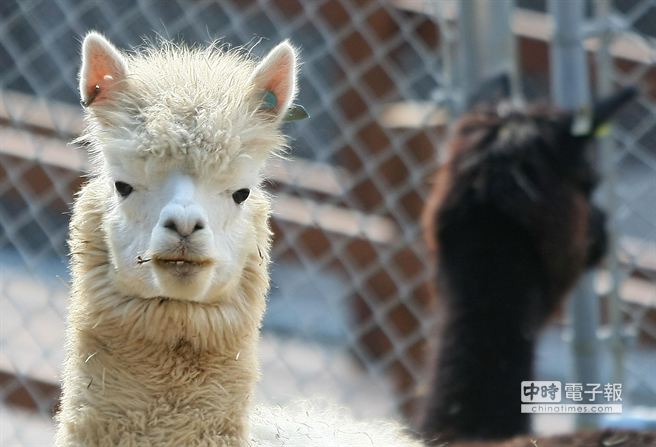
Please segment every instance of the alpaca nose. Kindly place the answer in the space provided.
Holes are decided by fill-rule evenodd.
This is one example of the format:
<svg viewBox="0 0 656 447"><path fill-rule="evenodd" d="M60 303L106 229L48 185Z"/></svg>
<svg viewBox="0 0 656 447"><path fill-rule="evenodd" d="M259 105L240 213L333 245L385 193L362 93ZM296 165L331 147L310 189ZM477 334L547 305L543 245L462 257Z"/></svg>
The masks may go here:
<svg viewBox="0 0 656 447"><path fill-rule="evenodd" d="M204 215L198 206L185 206L177 205L167 206L163 212L160 220L161 226L167 230L175 233L182 237L187 237L198 231L205 229L207 225Z"/></svg>
<svg viewBox="0 0 656 447"><path fill-rule="evenodd" d="M182 224L172 219L168 219L163 225L166 229L174 232L183 237L186 237L200 230L204 229L204 224L200 221L195 222L191 228L191 225Z"/></svg>

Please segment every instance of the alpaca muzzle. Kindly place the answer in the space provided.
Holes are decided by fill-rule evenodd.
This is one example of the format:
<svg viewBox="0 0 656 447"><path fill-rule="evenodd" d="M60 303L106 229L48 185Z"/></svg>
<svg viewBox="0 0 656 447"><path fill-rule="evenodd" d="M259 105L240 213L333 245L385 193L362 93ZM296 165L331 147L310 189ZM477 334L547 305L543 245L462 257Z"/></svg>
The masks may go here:
<svg viewBox="0 0 656 447"><path fill-rule="evenodd" d="M181 259L154 259L154 267L165 270L168 273L176 276L182 278L193 276L201 270L207 268L210 264Z"/></svg>

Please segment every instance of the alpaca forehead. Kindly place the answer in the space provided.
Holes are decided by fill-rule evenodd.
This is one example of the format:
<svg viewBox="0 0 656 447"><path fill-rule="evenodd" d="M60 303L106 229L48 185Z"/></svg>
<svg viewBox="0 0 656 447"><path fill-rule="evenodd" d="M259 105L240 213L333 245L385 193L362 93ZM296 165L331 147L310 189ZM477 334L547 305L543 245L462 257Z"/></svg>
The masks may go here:
<svg viewBox="0 0 656 447"><path fill-rule="evenodd" d="M184 159L199 167L211 165L214 170L225 171L237 160L246 157L258 159L267 154L278 149L284 145L284 137L276 127L267 122L257 118L252 112L227 108L200 106L194 106L188 103L183 106L174 107L161 103L156 103L143 109L137 128L137 151L149 157Z"/></svg>
<svg viewBox="0 0 656 447"><path fill-rule="evenodd" d="M274 128L270 130L266 123L259 123L252 119L241 127L228 124L218 125L216 116L199 118L198 114L184 115L176 115L164 114L164 116L142 122L133 127L134 131L119 130L106 140L102 152L114 172L122 172L134 177L140 177L156 175L161 176L168 172L181 171L199 178L220 180L227 183L236 182L253 184L268 156L284 146L284 137Z"/></svg>
<svg viewBox="0 0 656 447"><path fill-rule="evenodd" d="M159 50L153 49L146 55L137 56L130 61L130 87L126 95L127 102L139 104L137 121L139 122L140 149L147 152L169 156L182 155L210 159L235 157L246 141L256 133L265 138L269 132L274 138L279 131L256 118L262 99L255 91L251 80L255 63L238 52L226 52L216 48L190 50L166 46Z"/></svg>

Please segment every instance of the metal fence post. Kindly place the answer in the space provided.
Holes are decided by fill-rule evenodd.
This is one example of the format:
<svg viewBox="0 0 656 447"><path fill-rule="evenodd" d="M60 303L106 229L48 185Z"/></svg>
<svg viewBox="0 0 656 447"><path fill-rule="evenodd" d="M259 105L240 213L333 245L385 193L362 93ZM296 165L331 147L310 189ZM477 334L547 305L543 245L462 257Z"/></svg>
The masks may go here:
<svg viewBox="0 0 656 447"><path fill-rule="evenodd" d="M582 45L582 27L584 20L584 2L580 0L563 1L559 0L550 0L549 8L553 18L554 30L550 49L551 67L551 80L552 96L555 104L563 108L572 109L588 105L590 101L588 74L584 49ZM569 304L569 312L572 328L571 354L573 358L574 372L573 381L581 383L598 383L598 345L597 330L600 322L598 299L594 290L594 273L588 271L580 281ZM591 427L595 425L595 418L591 415L578 415L577 422L578 426Z"/></svg>
<svg viewBox="0 0 656 447"><path fill-rule="evenodd" d="M515 37L511 28L511 21L513 5L511 0L499 0L494 2L487 0L471 0L458 3L458 22L459 62L458 71L462 95L461 108L467 107L466 100L479 87L480 83L488 78L505 72L510 80L511 98L515 100L520 97L520 87L515 44Z"/></svg>
<svg viewBox="0 0 656 447"><path fill-rule="evenodd" d="M618 255L618 231L616 222L614 218L617 214L618 202L617 192L618 182L616 168L613 155L614 145L611 138L606 137L599 140L604 182L602 192L602 198L603 204L610 218L607 224L608 236L608 254L607 258L610 281L610 285L608 293L608 306L611 330L610 337L610 349L612 357L612 377L614 383L623 383L624 375L624 343L620 303L619 288L621 279ZM599 38L600 43L595 60L597 71L597 93L602 96L612 93L613 66L610 48L613 37L613 32L611 20L611 6L609 0L595 0L595 16L601 27Z"/></svg>

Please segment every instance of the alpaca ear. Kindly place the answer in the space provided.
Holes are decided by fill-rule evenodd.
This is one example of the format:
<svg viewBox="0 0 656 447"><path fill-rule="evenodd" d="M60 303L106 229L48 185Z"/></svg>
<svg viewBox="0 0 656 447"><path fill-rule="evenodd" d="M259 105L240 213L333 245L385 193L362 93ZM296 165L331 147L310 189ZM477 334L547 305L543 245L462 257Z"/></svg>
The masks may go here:
<svg viewBox="0 0 656 447"><path fill-rule="evenodd" d="M99 104L111 98L127 75L127 62L123 56L108 40L98 33L91 31L85 38L82 45L82 63L80 73L80 82L79 86L82 105L86 107L95 104Z"/></svg>
<svg viewBox="0 0 656 447"><path fill-rule="evenodd" d="M257 93L262 99L261 109L266 111L278 120L286 117L289 108L297 92L297 59L296 52L290 43L286 40L270 51L266 57L258 64L253 75L253 82Z"/></svg>
<svg viewBox="0 0 656 447"><path fill-rule="evenodd" d="M638 95L639 91L636 87L626 87L594 103L593 108L582 108L577 111L568 113L562 118L562 125L570 135L575 137L588 138L595 136L603 131L607 125L609 120L625 105Z"/></svg>
<svg viewBox="0 0 656 447"><path fill-rule="evenodd" d="M624 88L601 100L595 103L593 109L592 129L596 132L601 127L605 125L616 113L637 96L639 92L636 87L631 86Z"/></svg>

